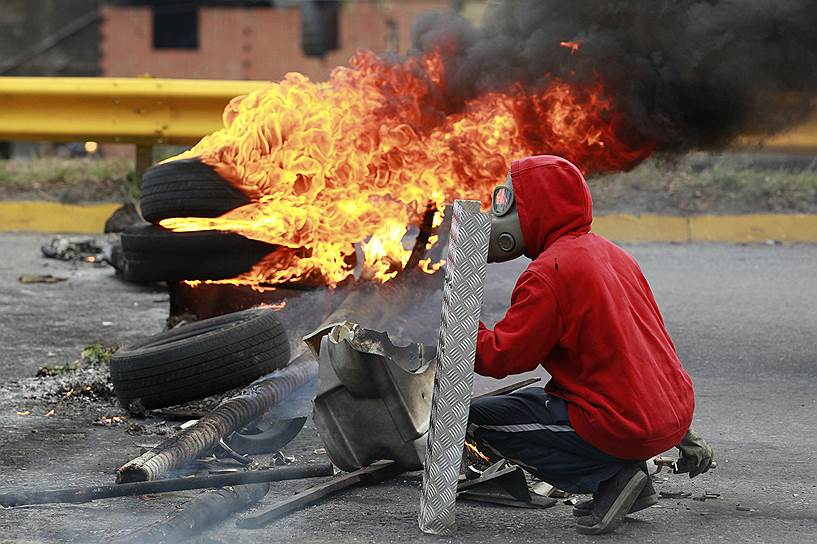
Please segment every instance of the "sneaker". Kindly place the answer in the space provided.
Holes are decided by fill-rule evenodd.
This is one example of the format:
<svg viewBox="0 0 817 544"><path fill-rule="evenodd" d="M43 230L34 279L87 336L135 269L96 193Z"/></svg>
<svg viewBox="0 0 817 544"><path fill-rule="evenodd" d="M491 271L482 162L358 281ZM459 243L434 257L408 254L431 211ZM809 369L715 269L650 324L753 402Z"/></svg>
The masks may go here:
<svg viewBox="0 0 817 544"><path fill-rule="evenodd" d="M659 496L652 483L651 479L648 478L646 484L628 512L629 515L657 504L659 500ZM574 505L572 512L574 516L579 517L589 515L593 513L593 500L589 499L580 502Z"/></svg>
<svg viewBox="0 0 817 544"><path fill-rule="evenodd" d="M598 490L593 496L593 514L577 518L577 529L578 533L595 535L612 532L619 526L639 496L649 477L641 469L638 464L633 463L625 466L616 475L600 484Z"/></svg>

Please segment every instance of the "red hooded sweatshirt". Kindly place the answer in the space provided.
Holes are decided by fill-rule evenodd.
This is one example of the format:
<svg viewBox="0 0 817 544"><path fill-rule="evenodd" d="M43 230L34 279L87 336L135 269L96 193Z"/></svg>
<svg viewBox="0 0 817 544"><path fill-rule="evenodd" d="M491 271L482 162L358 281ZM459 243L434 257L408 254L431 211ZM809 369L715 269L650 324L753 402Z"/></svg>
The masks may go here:
<svg viewBox="0 0 817 544"><path fill-rule="evenodd" d="M535 156L513 162L511 169L512 183L527 254L532 261L513 289L510 309L492 331L480 323L475 370L480 374L500 378L544 367L552 377L545 388L548 393L567 401L570 422L581 438L606 453L622 459L643 460L676 446L690 426L694 407L694 394L690 378L683 369L648 284L633 256L606 239L591 232L592 202L588 186L579 170L569 162L556 156Z"/></svg>

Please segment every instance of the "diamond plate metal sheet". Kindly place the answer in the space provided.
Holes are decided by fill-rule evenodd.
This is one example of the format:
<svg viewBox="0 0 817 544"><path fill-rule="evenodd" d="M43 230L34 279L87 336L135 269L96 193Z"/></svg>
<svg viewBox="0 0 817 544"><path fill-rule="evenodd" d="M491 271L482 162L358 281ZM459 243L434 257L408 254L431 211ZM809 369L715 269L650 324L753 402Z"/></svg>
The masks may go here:
<svg viewBox="0 0 817 544"><path fill-rule="evenodd" d="M482 303L490 227L490 216L480 213L479 201L457 200L454 204L448 252L446 259L441 322L437 353L437 369L435 377L419 516L419 528L426 533L445 535L453 534L456 529L454 510L457 484L472 391L473 373L480 308Z"/></svg>

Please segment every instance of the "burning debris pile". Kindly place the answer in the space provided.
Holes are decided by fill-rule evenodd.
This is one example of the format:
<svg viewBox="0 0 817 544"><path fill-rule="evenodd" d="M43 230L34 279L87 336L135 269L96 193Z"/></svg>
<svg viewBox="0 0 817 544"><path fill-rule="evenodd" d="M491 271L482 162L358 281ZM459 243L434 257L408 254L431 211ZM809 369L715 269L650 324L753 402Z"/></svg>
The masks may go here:
<svg viewBox="0 0 817 544"><path fill-rule="evenodd" d="M265 89L234 99L224 112L224 128L207 137L189 151L172 160L195 159L207 165L251 201L222 214L164 218L156 222L173 231L230 231L277 247L233 283L256 285L312 279L332 286L352 276L379 281L390 281L408 262L411 251L406 239L411 227L430 209L438 226L444 207L454 198L488 199L490 189L505 177L511 159L530 154L561 154L587 173L627 170L652 154L722 146L742 132L768 134L800 121L814 105L789 93L783 101L779 94L817 89L817 46L810 37L817 20L814 4L795 1L782 4L687 1L650 3L562 2L527 0L491 4L479 29L454 13L425 13L414 25L414 50L407 58L387 57L361 50L346 67L336 68L327 82L314 82L295 72ZM436 265L429 258L420 265L429 271Z"/></svg>
<svg viewBox="0 0 817 544"><path fill-rule="evenodd" d="M57 236L40 248L45 257L64 261L73 262L80 261L90 263L99 263L112 262L111 253L113 245L113 240L104 239L100 240L93 237L69 237Z"/></svg>
<svg viewBox="0 0 817 544"><path fill-rule="evenodd" d="M589 87L576 87L557 79L543 91L533 91L517 85L503 93L490 93L468 100L462 111L449 112L443 102L446 78L442 51L437 51L393 63L365 51L353 57L350 67L337 68L327 83L315 83L296 73L269 88L234 100L224 113L225 128L206 138L179 158L198 157L253 200L217 218L173 218L160 221L161 226L177 231L226 230L279 246L243 279L279 283L319 275L326 283L335 284L354 274L356 251L362 258L362 278L383 281L391 280L408 261L412 249L402 244L411 224L418 223L429 208L436 212L432 224L439 225L446 203L456 197L486 200L491 188L506 175L510 157L535 153L549 140L549 151L580 159L589 171L621 169L648 155L650 148L630 149L621 136L627 131L626 121L618 116L599 83Z"/></svg>

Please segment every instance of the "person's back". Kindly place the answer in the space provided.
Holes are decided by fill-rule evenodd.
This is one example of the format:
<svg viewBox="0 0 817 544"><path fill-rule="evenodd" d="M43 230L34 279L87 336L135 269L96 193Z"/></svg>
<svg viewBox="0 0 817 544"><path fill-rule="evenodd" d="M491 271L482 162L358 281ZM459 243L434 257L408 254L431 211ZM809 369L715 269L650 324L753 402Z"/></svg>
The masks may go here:
<svg viewBox="0 0 817 544"><path fill-rule="evenodd" d="M580 436L603 451L622 459L645 459L675 446L690 426L694 405L691 381L681 365L649 286L636 262L627 252L601 236L589 233L576 236L563 235L532 262L528 269L547 279L558 299L562 317L563 329L555 349L541 362L553 378L546 388L547 392L568 401L570 419Z"/></svg>
<svg viewBox="0 0 817 544"><path fill-rule="evenodd" d="M579 531L595 534L612 530L628 512L639 511L657 502L657 494L647 478L643 460L677 445L691 435L694 395L690 379L682 367L647 282L632 256L605 238L591 233L592 201L587 183L576 167L560 157L535 156L513 162L508 182L494 191L489 261L502 261L524 254L533 260L516 282L509 310L492 330L479 323L475 372L499 378L544 367L552 377L544 389L536 387L472 403L469 435L492 454L514 460L545 481L572 493L594 493L594 500L575 508ZM708 469L712 452L701 440L694 445L702 452L699 473Z"/></svg>

